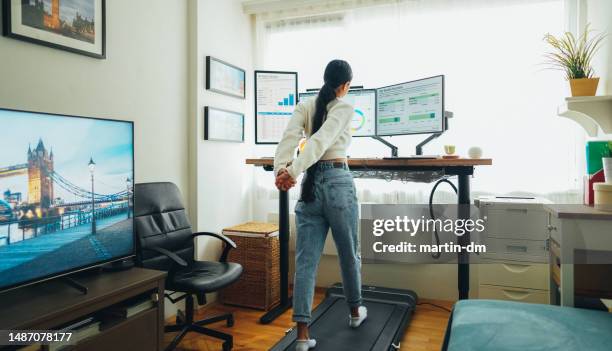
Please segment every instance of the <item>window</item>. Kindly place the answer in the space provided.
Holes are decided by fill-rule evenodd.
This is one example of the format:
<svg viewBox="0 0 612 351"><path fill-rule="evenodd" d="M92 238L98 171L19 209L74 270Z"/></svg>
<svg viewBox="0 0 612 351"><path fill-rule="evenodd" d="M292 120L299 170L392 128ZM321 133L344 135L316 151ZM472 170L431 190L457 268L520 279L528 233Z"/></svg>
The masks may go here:
<svg viewBox="0 0 612 351"><path fill-rule="evenodd" d="M345 13L315 18L259 23L258 47L261 68L295 70L299 72L300 91L321 86L324 67L330 59L341 58L351 62L355 76L353 84L372 88L440 74L446 74L446 109L455 113L448 132L425 147L425 154L442 154L444 144L455 144L459 153L466 156L470 146L480 146L484 151L484 156L493 158L494 166L477 168L473 188L474 194L537 194L561 202L580 202L582 182L585 134L577 125L556 115L556 109L568 93L568 85L559 72L544 70L543 54L547 49L542 39L547 32L558 34L564 32L564 1L507 1L492 2L448 2L449 6L441 6L438 0L428 7L425 1L356 9ZM402 202L425 202L432 184L403 185L376 180L358 180L361 201ZM353 157L380 157L389 155L389 149L371 138L355 138L348 154ZM415 145L427 136L398 136L387 139L400 147L400 156L414 154ZM274 189L268 178L256 178L260 187ZM459 7L458 3L473 4Z"/></svg>

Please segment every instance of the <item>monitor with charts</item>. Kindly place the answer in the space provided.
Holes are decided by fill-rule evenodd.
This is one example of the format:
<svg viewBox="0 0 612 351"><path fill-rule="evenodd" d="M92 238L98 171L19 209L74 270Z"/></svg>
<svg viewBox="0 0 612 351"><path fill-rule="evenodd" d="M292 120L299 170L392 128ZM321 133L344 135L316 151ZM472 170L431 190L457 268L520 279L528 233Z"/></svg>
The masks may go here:
<svg viewBox="0 0 612 351"><path fill-rule="evenodd" d="M353 106L354 110L353 118L351 124L351 129L354 137L368 137L376 135L376 89L360 89L358 90L351 90L342 100ZM308 92L299 94L299 101L302 102L316 97L318 93L316 92Z"/></svg>
<svg viewBox="0 0 612 351"><path fill-rule="evenodd" d="M444 132L444 75L433 77L389 86L377 89L377 135L383 136L436 133Z"/></svg>
<svg viewBox="0 0 612 351"><path fill-rule="evenodd" d="M256 121L255 126L256 144L276 144L280 142L285 129L293 115L293 111L297 103L298 77L297 73L293 72L263 71L255 71L255 111Z"/></svg>

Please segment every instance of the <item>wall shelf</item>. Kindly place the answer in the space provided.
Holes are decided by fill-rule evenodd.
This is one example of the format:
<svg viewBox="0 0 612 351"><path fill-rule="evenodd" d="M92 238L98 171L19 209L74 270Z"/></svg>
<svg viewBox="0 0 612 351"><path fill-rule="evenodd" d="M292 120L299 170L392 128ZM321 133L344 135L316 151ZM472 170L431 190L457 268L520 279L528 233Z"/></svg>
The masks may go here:
<svg viewBox="0 0 612 351"><path fill-rule="evenodd" d="M590 137L597 137L599 130L606 134L612 134L612 95L606 96L582 97L573 97L567 98L564 104L558 107L558 115L575 121L582 126Z"/></svg>

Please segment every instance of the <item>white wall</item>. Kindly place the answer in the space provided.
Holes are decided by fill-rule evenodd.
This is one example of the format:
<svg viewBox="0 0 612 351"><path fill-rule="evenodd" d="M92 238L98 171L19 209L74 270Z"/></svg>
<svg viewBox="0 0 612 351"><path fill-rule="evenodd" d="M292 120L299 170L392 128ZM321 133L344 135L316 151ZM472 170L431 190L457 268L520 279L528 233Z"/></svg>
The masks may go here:
<svg viewBox="0 0 612 351"><path fill-rule="evenodd" d="M195 153L194 159L196 175L194 194L197 198L197 230L202 231L220 232L223 228L241 223L250 219L250 194L253 168L245 164L245 159L251 156L254 136L253 110L252 33L250 16L243 14L240 0L229 0L225 1L209 0L200 1L190 0L190 13L196 13L191 19L191 44L193 45L190 64L193 78L190 84L191 94L190 107L193 119L190 132ZM208 54L242 68L246 70L247 96L246 100L215 93L205 90L205 58ZM203 140L204 118L204 105L245 113L245 143L216 142ZM198 258L203 259L217 259L221 245L218 240L201 237L198 241Z"/></svg>
<svg viewBox="0 0 612 351"><path fill-rule="evenodd" d="M184 137L187 133L187 26L185 20L188 6L182 1L148 0L107 0L107 59L100 60L0 36L0 106L8 108L128 120L135 121L135 170L137 182L158 181L172 181L180 187L184 195L188 197L187 141Z"/></svg>
<svg viewBox="0 0 612 351"><path fill-rule="evenodd" d="M598 31L604 31L608 33L605 45L601 48L594 61L595 74L601 78L598 95L612 94L612 1L608 0L587 0L587 22L591 23L591 29Z"/></svg>
<svg viewBox="0 0 612 351"><path fill-rule="evenodd" d="M99 60L0 36L0 107L129 120L135 121L136 182L169 181L177 184L185 197L194 227L201 231L215 231L250 219L250 195L252 167L244 165L244 160L251 155L253 142L252 85L252 34L250 16L244 15L239 0L198 0L180 1L158 0L107 0L107 60ZM247 100L238 99L205 91L205 69L204 60L206 55L211 55L244 68L247 72ZM207 105L246 113L245 144L209 142L203 140L203 109ZM218 240L198 240L197 256L201 259L218 258L221 246ZM168 316L176 311L172 305L166 303Z"/></svg>
<svg viewBox="0 0 612 351"><path fill-rule="evenodd" d="M187 3L183 1L153 0L107 0L107 59L100 60L0 36L0 107L57 113L130 120L135 122L135 166L136 182L161 181L171 181L178 185L188 202L190 194L188 180L188 112L187 76L188 48ZM167 304L167 315L173 314L175 310L171 304Z"/></svg>

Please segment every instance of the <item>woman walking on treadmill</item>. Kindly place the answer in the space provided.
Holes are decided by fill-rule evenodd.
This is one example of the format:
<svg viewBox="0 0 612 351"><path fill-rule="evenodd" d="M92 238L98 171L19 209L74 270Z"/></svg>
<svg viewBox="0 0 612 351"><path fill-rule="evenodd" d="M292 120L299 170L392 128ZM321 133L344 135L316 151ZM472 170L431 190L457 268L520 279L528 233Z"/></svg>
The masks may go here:
<svg viewBox="0 0 612 351"><path fill-rule="evenodd" d="M293 297L293 321L297 323L298 336L296 350L303 351L315 347L316 341L310 338L308 332L317 270L327 234L330 227L337 248L341 268L344 292L349 308L348 325L356 329L367 318L367 309L361 305L361 264L358 233L358 206L353 178L348 168L346 152L351 140L350 126L353 115L353 107L339 99L348 93L352 77L351 67L346 61L334 60L327 65L324 75L324 83L316 99L298 104L276 151L274 162L277 188L286 191L295 185L295 180L302 172L306 171L302 184L300 199L295 207L297 230L295 275ZM297 158L293 158L294 151L303 135L310 137Z"/></svg>

